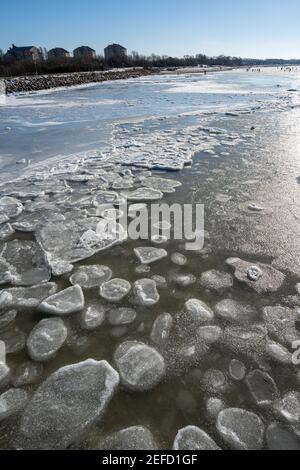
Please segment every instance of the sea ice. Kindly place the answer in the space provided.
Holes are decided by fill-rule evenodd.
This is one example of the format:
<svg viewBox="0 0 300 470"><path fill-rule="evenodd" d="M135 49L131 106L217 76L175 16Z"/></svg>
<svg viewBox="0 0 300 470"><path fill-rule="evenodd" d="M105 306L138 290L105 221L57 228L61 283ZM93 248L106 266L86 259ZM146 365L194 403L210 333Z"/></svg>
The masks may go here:
<svg viewBox="0 0 300 470"><path fill-rule="evenodd" d="M0 387L6 386L9 380L11 371L7 364L0 362Z"/></svg>
<svg viewBox="0 0 300 470"><path fill-rule="evenodd" d="M109 281L112 276L112 271L109 267L100 265L91 265L93 266L87 265L89 266L81 266L75 270L70 279L71 284L76 285L80 285L84 289L91 289L99 286L105 282Z"/></svg>
<svg viewBox="0 0 300 470"><path fill-rule="evenodd" d="M223 338L224 345L230 349L233 352L237 354L244 354L251 357L255 354L265 354L266 347L267 341L267 330L261 325L254 325L252 326L244 327L234 326L230 326L226 328L224 333Z"/></svg>
<svg viewBox="0 0 300 470"><path fill-rule="evenodd" d="M203 302L197 299L190 299L185 303L184 310L184 314L189 322L189 323L193 324L200 325L204 323L210 322L214 320L214 314L212 310Z"/></svg>
<svg viewBox="0 0 300 470"><path fill-rule="evenodd" d="M152 342L157 346L163 346L168 340L172 329L173 323L173 318L169 313L165 313L158 316L153 325L150 337Z"/></svg>
<svg viewBox="0 0 300 470"><path fill-rule="evenodd" d="M14 371L11 382L15 388L23 387L28 385L32 385L40 381L43 373L43 365L39 363L29 362L31 361L27 361L20 364Z"/></svg>
<svg viewBox="0 0 300 470"><path fill-rule="evenodd" d="M219 446L215 442L209 435L199 428L194 426L189 426L179 431L178 432L173 445L173 451L212 451L221 450Z"/></svg>
<svg viewBox="0 0 300 470"><path fill-rule="evenodd" d="M121 225L115 224L111 228L111 224L107 224L99 229L99 225L100 219L96 217L89 217L70 220L64 222L50 223L37 230L36 235L37 241L45 252L51 254L54 259L59 259L69 263L73 263L84 260L98 253L120 244L126 240L128 235Z"/></svg>
<svg viewBox="0 0 300 470"><path fill-rule="evenodd" d="M11 237L15 232L15 231L11 224L8 223L0 225L0 241L4 241Z"/></svg>
<svg viewBox="0 0 300 470"><path fill-rule="evenodd" d="M109 204L112 206L117 205L115 206L119 206L123 201L123 200L119 195L117 192L100 191L98 192L97 193L95 197L94 195L93 204L96 208L105 204Z"/></svg>
<svg viewBox="0 0 300 470"><path fill-rule="evenodd" d="M66 289L57 293L52 296L47 298L40 304L38 308L41 312L53 315L59 315L63 316L82 311L84 307L85 303L84 295L80 286L76 285Z"/></svg>
<svg viewBox="0 0 300 470"><path fill-rule="evenodd" d="M209 369L211 370L206 371L201 381L201 385L205 392L211 395L216 396L223 395L227 389L228 385L226 377L222 371L213 369Z"/></svg>
<svg viewBox="0 0 300 470"><path fill-rule="evenodd" d="M92 331L100 327L104 323L105 319L105 315L106 309L100 304L96 303L94 304L89 306L85 311L81 313L80 320L80 324L83 329L88 331Z"/></svg>
<svg viewBox="0 0 300 470"><path fill-rule="evenodd" d="M29 395L27 391L20 389L14 388L7 391L0 396L0 422L18 414L24 409L29 399Z"/></svg>
<svg viewBox="0 0 300 470"><path fill-rule="evenodd" d="M219 342L222 336L223 332L222 328L221 328L217 326L204 326L197 329L197 335L200 339L209 344L213 344Z"/></svg>
<svg viewBox="0 0 300 470"><path fill-rule="evenodd" d="M174 273L170 278L170 280L176 284L181 287L188 287L196 283L197 282L197 278L192 274L186 274Z"/></svg>
<svg viewBox="0 0 300 470"><path fill-rule="evenodd" d="M135 268L135 272L138 274L147 274L151 272L151 267L148 265L140 265Z"/></svg>
<svg viewBox="0 0 300 470"><path fill-rule="evenodd" d="M69 274L73 271L74 267L74 265L63 260L57 259L50 254L51 253L46 253L46 257L47 263L52 272L53 277L59 277L64 275Z"/></svg>
<svg viewBox="0 0 300 470"><path fill-rule="evenodd" d="M16 279L12 272L13 271L13 267L8 264L5 260L1 260L1 257L0 260L0 286L2 285L9 284L13 283Z"/></svg>
<svg viewBox="0 0 300 470"><path fill-rule="evenodd" d="M4 213L1 210L0 213L0 224L3 224L9 221L9 217Z"/></svg>
<svg viewBox="0 0 300 470"><path fill-rule="evenodd" d="M250 305L246 305L231 299L225 299L220 302L216 304L214 309L217 317L223 320L227 321L231 323L251 323L256 315L256 309Z"/></svg>
<svg viewBox="0 0 300 470"><path fill-rule="evenodd" d="M270 375L260 370L254 370L247 376L246 381L251 394L255 402L259 406L263 406L270 405L279 397L279 393L276 385L274 381Z"/></svg>
<svg viewBox="0 0 300 470"><path fill-rule="evenodd" d="M167 281L165 277L158 275L154 275L150 278L156 283L157 287L162 288L166 288L167 286Z"/></svg>
<svg viewBox="0 0 300 470"><path fill-rule="evenodd" d="M0 310L0 331L7 328L16 318L18 313L17 312L16 310L9 310L7 311L2 313Z"/></svg>
<svg viewBox="0 0 300 470"><path fill-rule="evenodd" d="M18 199L6 196L0 198L0 213L4 214L6 216L10 219L18 217L23 211L23 206L21 202Z"/></svg>
<svg viewBox="0 0 300 470"><path fill-rule="evenodd" d="M134 426L129 428L123 429L117 432L100 438L100 440L96 443L95 447L97 450L118 451L139 451L158 450L158 445L154 437L148 428L141 426Z"/></svg>
<svg viewBox="0 0 300 470"><path fill-rule="evenodd" d="M143 211L147 210L147 204L143 203L139 204L133 204L129 206L128 211L128 216L131 220L132 219L136 218L138 214L142 213Z"/></svg>
<svg viewBox="0 0 300 470"><path fill-rule="evenodd" d="M10 283L14 285L31 286L45 282L48 282L51 278L51 271L47 265L44 253L35 242L20 240L14 240L4 244L3 248L1 248L1 256L0 260L7 265L7 272L9 272L11 277Z"/></svg>
<svg viewBox="0 0 300 470"><path fill-rule="evenodd" d="M14 445L17 449L36 450L64 450L81 437L94 423L99 422L119 383L119 375L106 361L97 362L92 359L81 363L64 367L53 373L37 390L32 397L21 418L19 427L16 433Z"/></svg>
<svg viewBox="0 0 300 470"><path fill-rule="evenodd" d="M163 198L163 194L161 191L150 188L141 188L129 193L123 193L127 200L135 202L136 201L148 202L160 200Z"/></svg>
<svg viewBox="0 0 300 470"><path fill-rule="evenodd" d="M5 291L11 298L11 306L14 308L23 308L28 309L33 308L37 308L43 300L53 295L57 292L58 287L56 283L47 283L43 284L30 287L26 287L12 288Z"/></svg>
<svg viewBox="0 0 300 470"><path fill-rule="evenodd" d="M266 432L266 437L267 441L268 449L272 451L293 451L300 450L300 437L294 433L287 427L281 424L277 423L271 423Z"/></svg>
<svg viewBox="0 0 300 470"><path fill-rule="evenodd" d="M271 338L273 338L280 343L286 346L291 346L294 341L300 341L300 334L296 328L296 318L295 311L291 309L283 307L277 306L272 307L265 307L263 310L263 318L269 334Z"/></svg>
<svg viewBox="0 0 300 470"><path fill-rule="evenodd" d="M151 264L164 258L168 256L168 254L166 250L162 249L158 249L150 247L142 247L134 249L134 251L139 260L142 264Z"/></svg>
<svg viewBox="0 0 300 470"><path fill-rule="evenodd" d="M278 343L269 340L266 346L266 352L270 360L277 364L290 365L292 364L292 353L291 353L284 347Z"/></svg>
<svg viewBox="0 0 300 470"><path fill-rule="evenodd" d="M21 232L28 233L34 232L40 227L50 222L54 223L55 222L62 222L65 220L65 216L54 207L52 208L46 208L39 210L34 211L33 213L25 211L17 220L17 221L12 224L12 226L17 232Z"/></svg>
<svg viewBox="0 0 300 470"><path fill-rule="evenodd" d="M161 381L165 375L165 365L163 357L154 349L142 343L133 341L123 343L119 346L114 355L114 360L120 375L122 384L127 388L134 391L142 392L150 390L156 387Z"/></svg>
<svg viewBox="0 0 300 470"><path fill-rule="evenodd" d="M283 398L276 403L275 404L275 408L283 419L289 423L299 425L300 421L300 393L297 391L293 391L285 394Z"/></svg>
<svg viewBox="0 0 300 470"><path fill-rule="evenodd" d="M3 290L1 291L0 292L0 311L1 311L6 308L11 306L12 302L12 294L7 291Z"/></svg>
<svg viewBox="0 0 300 470"><path fill-rule="evenodd" d="M118 326L131 324L136 320L137 314L135 310L128 308L118 308L114 309L111 309L108 313L108 321L110 325L114 326Z"/></svg>
<svg viewBox="0 0 300 470"><path fill-rule="evenodd" d="M25 348L26 342L26 337L25 333L18 328L17 327L13 327L11 328L6 330L2 332L0 332L0 341L3 341L5 344L6 354L15 354L20 352Z"/></svg>
<svg viewBox="0 0 300 470"><path fill-rule="evenodd" d="M217 428L221 436L229 446L236 450L261 450L263 446L264 428L263 422L261 420L256 414L240 409L226 409L221 411L218 417Z"/></svg>
<svg viewBox="0 0 300 470"><path fill-rule="evenodd" d="M220 272L215 270L211 270L201 274L200 283L201 286L206 289L221 293L227 289L233 288L233 280L231 275L227 273Z"/></svg>
<svg viewBox="0 0 300 470"><path fill-rule="evenodd" d="M264 208L254 203L250 204L249 203L248 208L249 210L255 212L260 212L264 211Z"/></svg>
<svg viewBox="0 0 300 470"><path fill-rule="evenodd" d="M173 253L171 256L171 260L173 264L180 266L184 266L186 265L188 260L187 259L185 256L179 253Z"/></svg>
<svg viewBox="0 0 300 470"><path fill-rule="evenodd" d="M244 380L244 379L246 375L246 368L244 364L240 361L233 359L230 364L229 367L229 371L230 377L234 380L239 382Z"/></svg>
<svg viewBox="0 0 300 470"><path fill-rule="evenodd" d="M230 258L226 261L227 265L228 265L233 267L235 271L234 275L237 280L241 282L245 283L259 294L268 293L272 293L277 291L281 288L283 284L285 279L285 275L271 266L260 263L256 265L254 270L254 263L249 263L238 258Z"/></svg>
<svg viewBox="0 0 300 470"><path fill-rule="evenodd" d="M89 181L93 181L95 178L95 176L94 175L82 174L73 174L75 175L68 176L66 179L66 181L71 182L85 183Z"/></svg>
<svg viewBox="0 0 300 470"><path fill-rule="evenodd" d="M150 279L142 279L135 282L133 289L133 293L135 298L135 300L138 304L143 306L150 307L158 303L160 299L160 296L157 290L157 286L156 282Z"/></svg>
<svg viewBox="0 0 300 470"><path fill-rule="evenodd" d="M62 347L66 341L68 334L68 330L61 318L52 318L50 319L41 320L34 328L31 332L27 340L27 348L29 356L33 361L40 362L46 362L52 359Z"/></svg>
<svg viewBox="0 0 300 470"><path fill-rule="evenodd" d="M104 283L100 287L100 296L106 300L110 302L119 302L127 296L131 290L131 284L127 280L121 279L116 278Z"/></svg>
<svg viewBox="0 0 300 470"><path fill-rule="evenodd" d="M157 190L162 192L163 193L174 193L176 190L176 188L182 186L180 182L173 180L162 178L152 176L143 180L142 185L148 188Z"/></svg>
<svg viewBox="0 0 300 470"><path fill-rule="evenodd" d="M208 415L209 418L214 421L216 420L219 414L226 406L223 400L222 400L218 398L209 398L206 403L206 411Z"/></svg>

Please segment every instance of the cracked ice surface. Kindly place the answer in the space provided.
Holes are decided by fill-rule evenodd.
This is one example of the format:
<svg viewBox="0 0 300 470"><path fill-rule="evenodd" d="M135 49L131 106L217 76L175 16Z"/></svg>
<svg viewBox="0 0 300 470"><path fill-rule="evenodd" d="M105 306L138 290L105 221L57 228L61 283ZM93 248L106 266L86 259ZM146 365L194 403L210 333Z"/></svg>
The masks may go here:
<svg viewBox="0 0 300 470"><path fill-rule="evenodd" d="M288 157L297 147L296 141L292 152L287 143L294 129L290 111L285 114L291 102L287 95L268 104L251 94L247 108L222 111L214 108L206 113L199 109L190 114L134 119L121 119L110 124L110 144L94 150L32 163L20 161L22 178L0 185L0 320L0 341L5 343L9 365L0 364L0 397L5 420L1 425L0 447L37 448L146 448L173 448L178 450L215 449L259 449L263 447L299 447L299 373L293 362L292 342L299 341L300 294L296 255L286 264L286 258L273 253L284 242L286 227L292 228L288 249L297 242L297 225L283 223L285 232L277 231L290 175L296 188L289 205L293 220L297 221L296 162ZM161 235L143 243L130 241L120 224L113 228L107 223L115 213L121 225L123 202L129 203L129 218L160 201L204 204L208 215L204 249L189 254L181 241L171 243ZM173 92L167 92L170 110L179 96L186 99L175 78L169 78ZM287 122L281 130L284 137L284 187L282 183L282 167L277 160L281 141L275 133ZM281 243L269 243L264 234L268 226ZM194 81L206 82L192 78L193 102L197 98ZM117 371L105 362L85 361L89 358L108 361ZM109 409L105 407L119 387ZM79 114L84 113L84 99L81 103ZM273 133L269 140L264 141L266 133ZM260 189L261 178L266 191Z"/></svg>

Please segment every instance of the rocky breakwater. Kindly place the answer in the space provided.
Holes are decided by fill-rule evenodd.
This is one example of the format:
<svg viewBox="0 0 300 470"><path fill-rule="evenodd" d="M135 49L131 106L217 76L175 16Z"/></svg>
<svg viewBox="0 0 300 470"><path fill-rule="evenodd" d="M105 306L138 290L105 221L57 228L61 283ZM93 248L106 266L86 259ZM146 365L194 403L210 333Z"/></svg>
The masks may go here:
<svg viewBox="0 0 300 470"><path fill-rule="evenodd" d="M91 83L102 82L113 80L120 80L139 77L155 73L153 71L144 69L129 69L127 70L114 70L102 72L95 71L93 72L88 72L64 74L52 75L40 75L16 77L5 80L7 94L25 92L36 91L62 87L66 87Z"/></svg>

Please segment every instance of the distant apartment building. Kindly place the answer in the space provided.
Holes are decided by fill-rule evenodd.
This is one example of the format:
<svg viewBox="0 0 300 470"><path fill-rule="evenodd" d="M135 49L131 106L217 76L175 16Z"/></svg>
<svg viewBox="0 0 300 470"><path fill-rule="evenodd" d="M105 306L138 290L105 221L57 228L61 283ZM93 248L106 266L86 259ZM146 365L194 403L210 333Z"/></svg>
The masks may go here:
<svg viewBox="0 0 300 470"><path fill-rule="evenodd" d="M87 46L83 46L76 48L73 52L74 58L81 59L91 59L96 58L96 51L93 49Z"/></svg>
<svg viewBox="0 0 300 470"><path fill-rule="evenodd" d="M8 59L14 59L20 61L24 61L24 60L36 62L40 61L42 59L42 55L41 50L34 46L27 46L17 47L17 46L13 44L12 46L7 52L5 56Z"/></svg>
<svg viewBox="0 0 300 470"><path fill-rule="evenodd" d="M66 58L70 57L70 55L69 51L68 51L63 48L54 48L48 51L48 57L49 59L58 58Z"/></svg>
<svg viewBox="0 0 300 470"><path fill-rule="evenodd" d="M126 57L127 55L127 49L124 47L118 44L111 44L104 49L105 55L105 59L106 61L119 57Z"/></svg>

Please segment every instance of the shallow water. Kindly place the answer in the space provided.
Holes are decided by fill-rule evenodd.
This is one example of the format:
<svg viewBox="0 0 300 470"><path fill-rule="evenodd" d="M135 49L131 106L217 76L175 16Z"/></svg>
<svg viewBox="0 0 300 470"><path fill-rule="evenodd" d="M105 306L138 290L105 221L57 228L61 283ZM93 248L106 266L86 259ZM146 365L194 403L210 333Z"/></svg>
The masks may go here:
<svg viewBox="0 0 300 470"><path fill-rule="evenodd" d="M139 263L133 251L134 247L153 245L148 242L128 242L95 256L78 264L101 264L111 267L114 276L132 281L157 275L167 278L167 287L159 288L160 302L152 308L137 307L137 319L133 324L120 330L105 324L93 332L81 331L77 313L64 320L69 328L69 340L53 360L46 364L40 382L60 367L87 359L106 360L113 365L112 355L122 341L137 340L149 344L152 325L160 313L169 312L177 323L177 315L190 298L201 299L214 310L217 303L224 299L234 299L256 308L256 315L244 325L264 324L262 309L266 306L286 305L288 296L296 297L295 287L300 278L300 211L299 198L300 158L300 109L298 105L298 93L286 91L299 87L300 72L291 73L272 70L261 74L242 71L226 72L205 77L193 76L165 76L8 98L8 107L0 109L0 145L2 164L1 177L4 181L18 174L29 178L18 182L17 188L31 190L39 184L36 176L63 181L72 171L81 174L85 168L91 169L89 156L95 154L100 166L112 161L116 164L140 162L141 153L144 161L165 160L170 153L176 162L177 155L185 161L193 156L193 164L179 172L153 171L153 175L182 182L176 193L164 195L164 203L204 203L206 239L204 250L195 253L186 251L183 241L170 241L160 247L167 249L169 257L152 265L149 274L136 274L135 269ZM273 404L266 407L258 406L251 396L245 382L236 382L229 377L229 365L232 359L239 359L246 365L247 373L256 369L266 369L275 382L282 397L289 391L298 391L297 374L300 369L294 365L279 365L263 355L259 360L246 351L235 352L222 341L213 345L207 354L180 362L173 349L167 347L161 351L167 364L166 378L154 390L144 393L129 392L120 387L99 425L93 428L82 442L72 444L76 448L94 447L100 436L129 426L142 425L149 427L162 448L171 449L177 430L193 424L206 431L223 448L231 447L219 435L214 420L209 419L205 407L206 399L217 396L223 399L227 408L241 408L255 413L262 418L265 428L275 420L298 430L297 423L287 423L275 410ZM285 283L276 292L259 294L235 279L232 287L218 294L200 286L201 273L212 270L234 274L225 262L228 257L237 257L250 262L249 266L258 263L272 264L286 275ZM222 371L226 375L227 387L224 391L206 390L202 382L204 374L211 369ZM27 335L44 315L35 311L20 312L14 323ZM1 424L0 448L9 448L18 425L18 416ZM188 287L178 287L173 280L175 273L193 274L198 282ZM29 358L25 350L7 357L12 369ZM112 307L99 298L98 289L84 292L87 306L96 301ZM189 260L184 267L175 266L170 259L171 253L183 253ZM175 348L190 344L188 327L183 339L174 335ZM89 193L89 184L68 182L75 192L83 191ZM62 288L69 287L69 275L53 279ZM212 324L224 328L231 324L216 317ZM263 212L251 212L248 207L251 202L264 208ZM14 165L21 158L31 159L31 166ZM11 238L34 239L34 235L17 233ZM2 196L16 187L3 185L0 189ZM297 312L299 299L288 301L289 306ZM120 306L133 307L129 296ZM87 154L87 166L80 159L82 151ZM67 161L56 156L76 154ZM47 202L59 202L54 194ZM36 386L24 387L31 392ZM79 336L70 341L74 332ZM269 447L265 439L262 447ZM135 168L136 174L144 170Z"/></svg>
<svg viewBox="0 0 300 470"><path fill-rule="evenodd" d="M299 87L300 73L296 71L291 73L276 71L272 70L261 74L242 71L224 72L205 76L199 75L175 76L152 76L135 80L130 80L100 84L7 97L6 106L0 106L0 165L3 181L7 176L7 172L21 173L27 165L52 157L61 156L93 150L112 149L114 144L111 140L111 133L115 124L123 121L165 116L175 117L182 113L196 113L211 112L241 108L264 107L265 103L272 103L276 106L283 104L288 95L287 90ZM15 163L26 158L26 164L16 168Z"/></svg>

